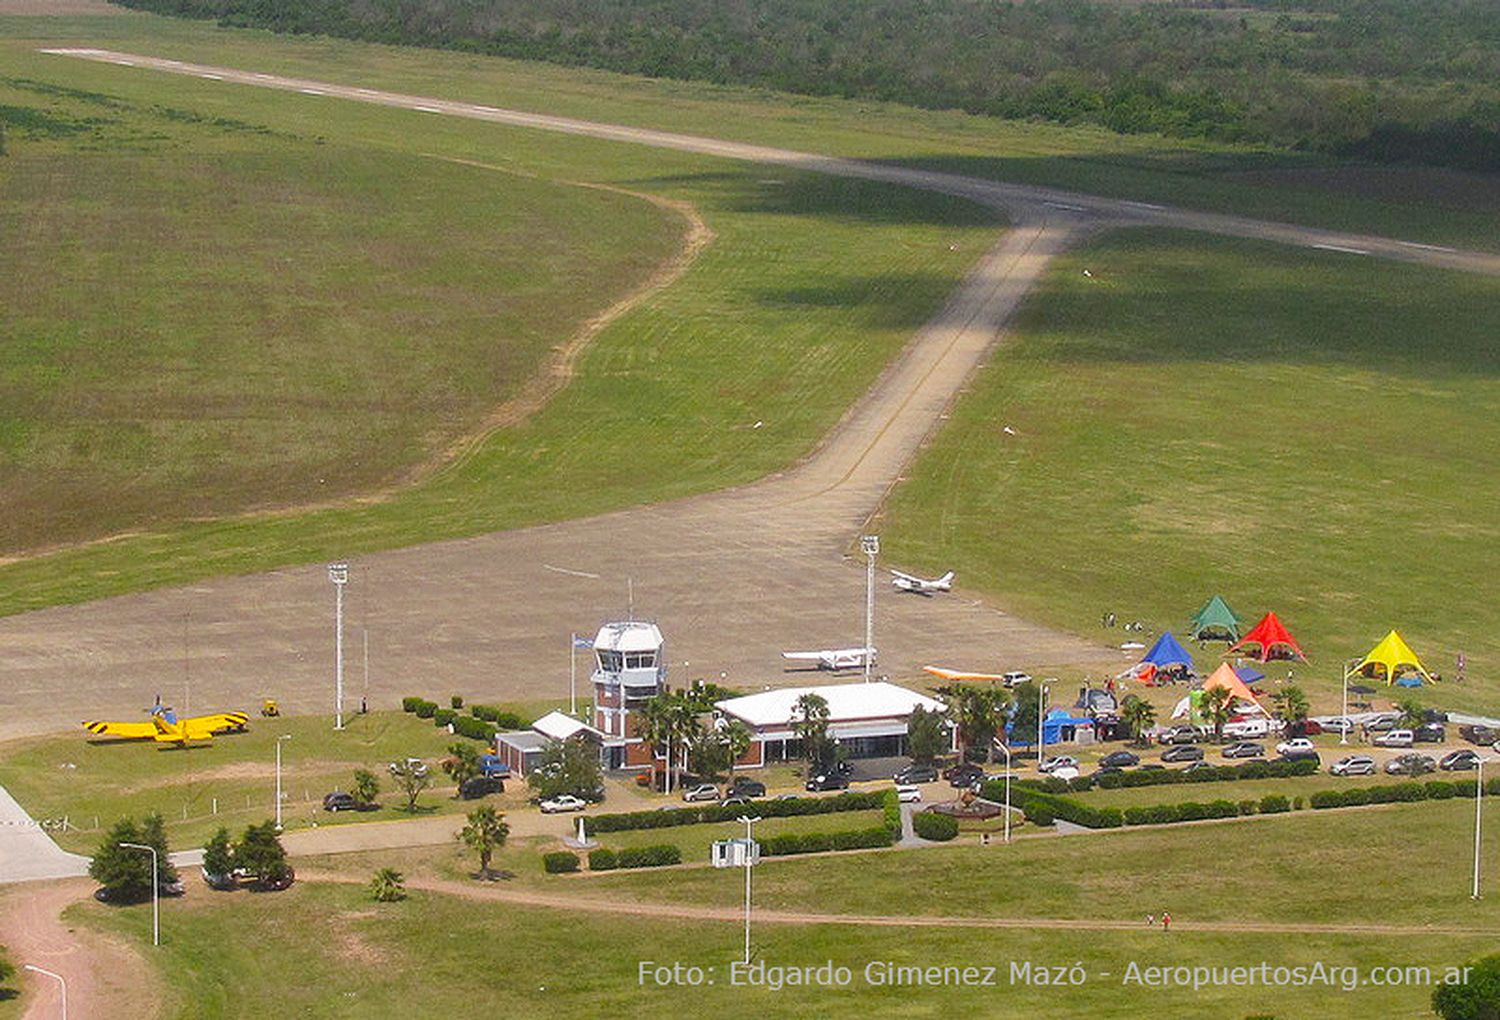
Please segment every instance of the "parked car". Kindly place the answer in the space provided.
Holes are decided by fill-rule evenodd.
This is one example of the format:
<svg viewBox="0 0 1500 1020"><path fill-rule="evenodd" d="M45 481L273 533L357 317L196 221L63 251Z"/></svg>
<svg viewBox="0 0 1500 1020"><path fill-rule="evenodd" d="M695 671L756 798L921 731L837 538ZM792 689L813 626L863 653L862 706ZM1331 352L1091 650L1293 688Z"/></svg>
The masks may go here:
<svg viewBox="0 0 1500 1020"><path fill-rule="evenodd" d="M1054 774L1060 769L1072 768L1077 770L1079 763L1075 757L1067 755L1060 755L1044 761L1039 767L1039 771L1046 774Z"/></svg>
<svg viewBox="0 0 1500 1020"><path fill-rule="evenodd" d="M899 785L906 785L918 783L928 783L936 781L939 777L939 771L933 766L913 763L904 767L893 776L893 781Z"/></svg>
<svg viewBox="0 0 1500 1020"><path fill-rule="evenodd" d="M1352 720L1344 716L1339 716L1322 720L1320 725L1323 732L1338 734L1355 732L1356 726Z"/></svg>
<svg viewBox="0 0 1500 1020"><path fill-rule="evenodd" d="M922 798L920 789L916 785L900 784L896 787L898 795L898 801L904 803L910 803L921 802Z"/></svg>
<svg viewBox="0 0 1500 1020"><path fill-rule="evenodd" d="M340 791L334 791L325 795L323 799L323 807L324 811L336 812L346 810L358 810L359 804L351 793Z"/></svg>
<svg viewBox="0 0 1500 1020"><path fill-rule="evenodd" d="M462 799L470 800L504 792L504 782L500 777L481 775L464 781L459 787L459 794Z"/></svg>
<svg viewBox="0 0 1500 1020"><path fill-rule="evenodd" d="M1196 744L1202 739L1202 735L1196 727L1190 726L1177 726L1164 731L1157 738L1159 743L1165 745Z"/></svg>
<svg viewBox="0 0 1500 1020"><path fill-rule="evenodd" d="M1226 723L1223 727L1223 736L1227 739L1239 741L1270 736L1274 728L1270 720L1263 718L1234 720Z"/></svg>
<svg viewBox="0 0 1500 1020"><path fill-rule="evenodd" d="M948 771L947 775L951 786L955 788L967 788L983 778L983 768L973 763L965 763Z"/></svg>
<svg viewBox="0 0 1500 1020"><path fill-rule="evenodd" d="M1387 732L1381 734L1372 740L1373 745L1384 747L1411 747L1414 742L1414 732L1407 729L1392 729Z"/></svg>
<svg viewBox="0 0 1500 1020"><path fill-rule="evenodd" d="M1110 753L1100 760L1100 768L1112 768L1119 769L1138 765L1140 761L1138 756L1128 751L1121 750Z"/></svg>
<svg viewBox="0 0 1500 1020"><path fill-rule="evenodd" d="M740 794L733 794L726 796L720 803L720 807L749 805L751 802L749 798Z"/></svg>
<svg viewBox="0 0 1500 1020"><path fill-rule="evenodd" d="M1371 732L1385 732L1397 728L1400 720L1399 716L1392 714L1386 714L1377 717L1365 723L1365 728Z"/></svg>
<svg viewBox="0 0 1500 1020"><path fill-rule="evenodd" d="M396 774L404 765L410 768L417 775L426 775L428 772L428 766L423 760L416 758L407 758L402 761L394 761L389 764L388 769L392 774Z"/></svg>
<svg viewBox="0 0 1500 1020"><path fill-rule="evenodd" d="M1211 763L1202 760L1198 760L1186 766L1182 771L1189 772L1198 771L1215 767Z"/></svg>
<svg viewBox="0 0 1500 1020"><path fill-rule="evenodd" d="M163 897L179 897L185 895L186 888L180 879L175 881L157 883L157 895ZM101 887L93 893L96 900L107 903L116 901L116 895L108 887ZM149 889L148 892L144 898L149 898ZM120 902L127 902L122 897Z"/></svg>
<svg viewBox="0 0 1500 1020"><path fill-rule="evenodd" d="M1480 758L1478 753L1468 748L1464 748L1447 753L1438 763L1439 769L1446 771L1464 771L1478 769Z"/></svg>
<svg viewBox="0 0 1500 1020"><path fill-rule="evenodd" d="M816 792L848 789L849 781L847 777L835 772L815 775L806 782L805 786L806 790Z"/></svg>
<svg viewBox="0 0 1500 1020"><path fill-rule="evenodd" d="M1289 756L1294 757L1300 754L1316 753L1316 748L1312 741L1305 738L1296 738L1276 744L1277 753L1285 757Z"/></svg>
<svg viewBox="0 0 1500 1020"><path fill-rule="evenodd" d="M1066 780L1071 780L1077 778L1080 774L1080 769L1076 766L1068 765L1049 770L1047 774L1055 778ZM1003 774L999 777L1003 780Z"/></svg>
<svg viewBox="0 0 1500 1020"><path fill-rule="evenodd" d="M1385 772L1392 775L1403 774L1417 776L1436 770L1436 763L1430 756L1416 753L1407 753L1399 756L1388 761L1385 766Z"/></svg>
<svg viewBox="0 0 1500 1020"><path fill-rule="evenodd" d="M684 802L716 801L720 799L720 794L718 788L712 784L700 784L689 788L685 788L681 795Z"/></svg>
<svg viewBox="0 0 1500 1020"><path fill-rule="evenodd" d="M1294 725L1300 726L1303 737L1321 735L1324 731L1324 726L1319 722L1312 719L1305 719Z"/></svg>
<svg viewBox="0 0 1500 1020"><path fill-rule="evenodd" d="M1225 758L1243 758L1262 757L1265 752L1264 746L1258 743L1246 741L1242 741L1224 747L1220 754Z"/></svg>
<svg viewBox="0 0 1500 1020"><path fill-rule="evenodd" d="M1010 671L1002 674L1001 681L1004 687L1009 688L1013 687L1018 684L1029 682L1033 679L1031 676L1023 671Z"/></svg>
<svg viewBox="0 0 1500 1020"><path fill-rule="evenodd" d="M727 791L731 795L752 798L765 797L767 788L763 782L749 777L741 776L736 776Z"/></svg>
<svg viewBox="0 0 1500 1020"><path fill-rule="evenodd" d="M544 813L555 813L584 810L588 805L585 801L570 794L562 794L550 799L541 801L539 808Z"/></svg>
<svg viewBox="0 0 1500 1020"><path fill-rule="evenodd" d="M1367 775L1374 774L1376 770L1376 763L1370 755L1360 755L1347 756L1334 763L1329 770L1331 775L1342 776Z"/></svg>
<svg viewBox="0 0 1500 1020"><path fill-rule="evenodd" d="M1171 747L1162 753L1161 761L1167 763L1196 762L1204 760L1204 752L1201 747L1194 745L1180 745Z"/></svg>
<svg viewBox="0 0 1500 1020"><path fill-rule="evenodd" d="M1445 728L1441 724L1430 722L1422 725L1413 730L1413 738L1415 742L1422 742L1443 743L1446 738Z"/></svg>
<svg viewBox="0 0 1500 1020"><path fill-rule="evenodd" d="M1280 755L1274 760L1284 762L1289 762L1310 761L1321 766L1321 758L1317 751L1305 751L1296 751Z"/></svg>
<svg viewBox="0 0 1500 1020"><path fill-rule="evenodd" d="M1462 725L1459 729L1460 737L1469 742L1481 746L1494 746L1500 739L1500 729L1493 728L1485 725Z"/></svg>
<svg viewBox="0 0 1500 1020"><path fill-rule="evenodd" d="M482 776L504 779L510 777L510 767L496 754L485 754L479 758Z"/></svg>

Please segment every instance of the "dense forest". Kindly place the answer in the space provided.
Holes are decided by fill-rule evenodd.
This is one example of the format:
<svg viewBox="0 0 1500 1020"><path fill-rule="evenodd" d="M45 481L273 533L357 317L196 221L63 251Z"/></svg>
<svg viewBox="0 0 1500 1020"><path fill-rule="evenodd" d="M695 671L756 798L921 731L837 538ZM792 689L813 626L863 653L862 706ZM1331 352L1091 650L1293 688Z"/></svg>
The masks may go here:
<svg viewBox="0 0 1500 1020"><path fill-rule="evenodd" d="M1137 4L1108 0L403 0L116 0L129 6L165 14L218 19L222 24L465 50L662 77L752 85L808 94L870 98L1005 117L1097 124L1117 131L1264 143L1383 161L1413 161L1500 172L1500 8L1495 0L1201 0Z"/></svg>

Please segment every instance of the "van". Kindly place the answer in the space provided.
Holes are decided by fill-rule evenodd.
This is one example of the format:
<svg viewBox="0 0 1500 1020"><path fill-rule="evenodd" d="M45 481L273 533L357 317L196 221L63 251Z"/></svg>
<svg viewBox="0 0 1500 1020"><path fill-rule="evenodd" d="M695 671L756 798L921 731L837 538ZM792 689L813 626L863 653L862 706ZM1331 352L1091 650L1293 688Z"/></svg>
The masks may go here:
<svg viewBox="0 0 1500 1020"><path fill-rule="evenodd" d="M1223 728L1223 734L1225 738L1239 740L1266 737L1272 733L1272 726L1270 721L1266 719L1251 719L1227 722Z"/></svg>

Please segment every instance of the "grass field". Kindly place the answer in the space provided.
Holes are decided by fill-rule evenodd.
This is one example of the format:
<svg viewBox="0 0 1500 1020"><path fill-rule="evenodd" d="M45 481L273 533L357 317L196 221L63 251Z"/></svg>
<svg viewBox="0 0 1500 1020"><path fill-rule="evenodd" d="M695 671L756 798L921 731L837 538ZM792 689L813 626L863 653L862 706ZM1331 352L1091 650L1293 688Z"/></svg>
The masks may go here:
<svg viewBox="0 0 1500 1020"><path fill-rule="evenodd" d="M1302 154L987 118L880 103L795 96L760 90L634 77L599 71L312 37L283 37L131 13L102 18L0 20L0 35L52 39L363 85L821 152L951 169L980 176L1355 230L1365 230L1438 243L1494 248L1500 233L1500 207L1492 200L1494 184L1484 176L1421 171L1401 173L1408 186L1391 191L1392 171L1386 167L1342 167L1332 188L1327 164Z"/></svg>
<svg viewBox="0 0 1500 1020"><path fill-rule="evenodd" d="M1064 1016L1139 1017L1148 1011L1221 1016L1418 1017L1426 1015L1426 987L1152 988L1126 982L1129 965L1357 966L1424 965L1438 970L1492 949L1487 937L1227 933L1047 929L992 930L755 924L751 940L756 958L781 967L834 963L852 970L846 988L734 987L728 965L741 954L739 924L614 916L522 907L419 890L393 906L371 903L360 886L303 881L284 895L213 894L199 888L163 907L161 973L176 997L176 1015L212 1017L276 1013L325 1016L442 1015L480 999L504 1000L521 1015L595 1015L633 1006L672 1011L726 1010L737 1015L950 1015L957 1007ZM1272 839L1299 832L1318 843L1264 843L1275 850L1246 851L1243 825L1197 827L1190 831L1024 841L1007 849L952 848L765 862L756 872L756 905L783 909L1093 918L1130 918L1170 908L1181 925L1216 917L1352 921L1397 914L1406 922L1495 924L1495 908L1452 895L1426 868L1392 866L1391 851L1412 854L1413 831L1393 808L1385 829L1348 828L1346 817L1278 819ZM676 870L549 882L557 893L738 904L741 893L737 872ZM864 975L870 961L906 964L997 966L996 987L885 987ZM149 943L149 908L110 909L88 901L68 910L67 919ZM642 960L713 967L713 981L696 988L662 987L638 980ZM1078 985L1046 986L1012 979L1011 963L1085 968ZM1448 805L1417 805L1446 816L1434 830L1424 815L1419 833L1447 839ZM372 854L348 872L357 879L379 864ZM1328 843L1349 836L1376 837L1358 847ZM1329 882L1324 868L1360 864ZM277 978L295 960L296 982Z"/></svg>
<svg viewBox="0 0 1500 1020"><path fill-rule="evenodd" d="M1324 711L1336 709L1341 664L1397 626L1430 668L1451 676L1456 652L1468 652L1470 682L1426 688L1417 695L1429 703L1480 710L1500 708L1499 649L1492 610L1500 561L1494 505L1500 499L1497 356L1500 280L1156 231L1113 233L1058 261L1019 316L1014 344L996 355L888 504L882 532L892 561L915 569L959 569L961 581L1019 613L1092 636L1131 637L1099 629L1106 611L1180 633L1201 602L1217 592L1250 621L1274 608L1312 658L1295 671ZM1200 669L1215 661L1220 644L1198 655Z"/></svg>

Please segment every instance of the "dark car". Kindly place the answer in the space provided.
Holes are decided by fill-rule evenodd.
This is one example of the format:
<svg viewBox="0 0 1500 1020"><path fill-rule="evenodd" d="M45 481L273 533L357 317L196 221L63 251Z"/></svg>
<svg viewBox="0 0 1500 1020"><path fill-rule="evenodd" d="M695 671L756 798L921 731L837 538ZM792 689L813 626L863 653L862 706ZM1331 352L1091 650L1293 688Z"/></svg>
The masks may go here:
<svg viewBox="0 0 1500 1020"><path fill-rule="evenodd" d="M739 796L748 798L765 797L767 788L763 782L747 777L737 776L726 792L731 796Z"/></svg>
<svg viewBox="0 0 1500 1020"><path fill-rule="evenodd" d="M138 902L145 899L149 899L149 891L134 897L119 896L112 890L106 887L101 887L93 893L96 900L107 903L115 902L128 903ZM164 881L157 884L157 892L160 897L179 897L185 895L186 889L181 879L168 882Z"/></svg>
<svg viewBox="0 0 1500 1020"><path fill-rule="evenodd" d="M951 786L955 788L968 788L983 777L984 771L982 767L973 763L965 763L944 773L949 780Z"/></svg>
<svg viewBox="0 0 1500 1020"><path fill-rule="evenodd" d="M1413 753L1408 753L1399 756L1387 762L1384 771L1388 774L1396 775L1400 774L1418 776L1436 770L1436 764L1430 756Z"/></svg>
<svg viewBox="0 0 1500 1020"><path fill-rule="evenodd" d="M1321 760L1320 756L1316 751L1300 750L1294 750L1280 755L1274 760L1278 761L1287 762L1310 761L1321 766Z"/></svg>
<svg viewBox="0 0 1500 1020"><path fill-rule="evenodd" d="M1477 769L1481 757L1473 750L1465 748L1448 753L1438 763L1439 769L1446 771L1464 771Z"/></svg>
<svg viewBox="0 0 1500 1020"><path fill-rule="evenodd" d="M1413 742L1422 742L1443 743L1446 737L1445 729L1441 724L1430 722L1417 727L1413 731Z"/></svg>
<svg viewBox="0 0 1500 1020"><path fill-rule="evenodd" d="M359 806L358 802L351 793L340 791L333 791L324 796L323 803L324 810L334 812L345 810L357 810Z"/></svg>
<svg viewBox="0 0 1500 1020"><path fill-rule="evenodd" d="M1106 769L1113 768L1118 769L1138 765L1140 760L1138 756L1128 751L1121 750L1113 752L1100 760L1100 767Z"/></svg>
<svg viewBox="0 0 1500 1020"><path fill-rule="evenodd" d="M1220 754L1225 758L1241 758L1262 757L1266 752L1264 746L1256 742L1242 741L1225 747Z"/></svg>
<svg viewBox="0 0 1500 1020"><path fill-rule="evenodd" d="M1482 725L1462 725L1459 729L1460 736L1465 740L1471 743L1482 746L1493 746L1500 738L1500 729Z"/></svg>
<svg viewBox="0 0 1500 1020"><path fill-rule="evenodd" d="M1160 771L1165 770L1165 765L1158 763L1149 763L1149 762L1139 766L1141 771Z"/></svg>
<svg viewBox="0 0 1500 1020"><path fill-rule="evenodd" d="M459 794L462 799L470 800L504 792L504 783L502 779L496 776L482 776L466 779L459 787Z"/></svg>
<svg viewBox="0 0 1500 1020"><path fill-rule="evenodd" d="M1182 770L1188 772L1199 771L1214 768L1212 764L1202 760L1198 760L1188 765Z"/></svg>
<svg viewBox="0 0 1500 1020"><path fill-rule="evenodd" d="M935 782L939 777L938 771L934 766L910 764L898 771L893 777L894 782L900 785Z"/></svg>
<svg viewBox="0 0 1500 1020"><path fill-rule="evenodd" d="M846 776L852 776L854 769L854 765L848 759L840 760L835 763L835 771L840 774Z"/></svg>
<svg viewBox="0 0 1500 1020"><path fill-rule="evenodd" d="M1189 744L1185 745L1174 746L1164 751L1161 757L1162 762L1170 763L1203 761L1205 751L1199 746Z"/></svg>
<svg viewBox="0 0 1500 1020"><path fill-rule="evenodd" d="M814 776L807 781L805 785L806 790L816 792L848 789L849 781L847 777L834 772Z"/></svg>

